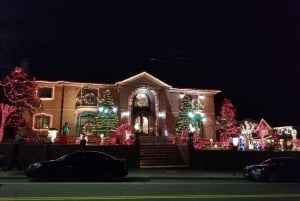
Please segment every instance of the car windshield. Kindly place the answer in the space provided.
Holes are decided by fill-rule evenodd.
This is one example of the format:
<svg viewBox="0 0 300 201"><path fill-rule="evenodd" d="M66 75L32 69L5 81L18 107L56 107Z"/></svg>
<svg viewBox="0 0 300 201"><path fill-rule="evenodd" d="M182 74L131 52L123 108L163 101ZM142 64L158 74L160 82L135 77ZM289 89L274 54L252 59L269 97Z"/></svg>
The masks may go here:
<svg viewBox="0 0 300 201"><path fill-rule="evenodd" d="M105 153L97 152L75 152L73 153L64 155L56 159L56 161L71 160L81 160L84 156L84 158L97 159L107 159L105 160L111 159L116 160L116 158L112 156Z"/></svg>
<svg viewBox="0 0 300 201"><path fill-rule="evenodd" d="M261 164L269 165L271 164L286 163L290 163L296 160L292 159L294 158L290 158L286 157L288 158L278 158L268 159L262 162Z"/></svg>
<svg viewBox="0 0 300 201"><path fill-rule="evenodd" d="M64 155L56 159L58 161L65 160L66 157L67 159L67 155Z"/></svg>
<svg viewBox="0 0 300 201"><path fill-rule="evenodd" d="M270 163L275 162L270 159L268 159L260 163L263 164L272 164Z"/></svg>

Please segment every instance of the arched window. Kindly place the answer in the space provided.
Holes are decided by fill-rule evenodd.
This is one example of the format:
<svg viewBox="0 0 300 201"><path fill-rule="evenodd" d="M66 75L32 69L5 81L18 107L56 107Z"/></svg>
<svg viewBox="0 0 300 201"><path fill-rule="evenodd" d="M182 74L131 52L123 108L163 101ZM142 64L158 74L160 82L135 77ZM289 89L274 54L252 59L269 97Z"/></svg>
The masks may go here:
<svg viewBox="0 0 300 201"><path fill-rule="evenodd" d="M83 112L78 116L77 123L77 133L78 135L81 134L91 135L92 134L91 130L91 126L94 124L94 120L96 113L92 112Z"/></svg>
<svg viewBox="0 0 300 201"><path fill-rule="evenodd" d="M149 98L146 94L142 93L139 94L138 93L134 99L134 107L149 107Z"/></svg>

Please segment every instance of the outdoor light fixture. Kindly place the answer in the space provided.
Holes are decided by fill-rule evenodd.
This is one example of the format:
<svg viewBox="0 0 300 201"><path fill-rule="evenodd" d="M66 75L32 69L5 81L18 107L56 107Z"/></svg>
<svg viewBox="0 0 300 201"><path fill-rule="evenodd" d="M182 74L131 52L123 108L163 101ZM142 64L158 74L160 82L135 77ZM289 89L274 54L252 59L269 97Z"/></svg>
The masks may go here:
<svg viewBox="0 0 300 201"><path fill-rule="evenodd" d="M103 145L104 143L104 134L102 132L100 135L100 140L101 138L100 144Z"/></svg>
<svg viewBox="0 0 300 201"><path fill-rule="evenodd" d="M179 98L182 99L184 99L182 98L186 95L184 94L179 94Z"/></svg>
<svg viewBox="0 0 300 201"><path fill-rule="evenodd" d="M106 130L105 134L106 138L108 136L109 126L109 117L114 116L117 111L117 107L113 106L114 107L103 106L103 105L98 108L99 113L103 114L105 118L105 126Z"/></svg>
<svg viewBox="0 0 300 201"><path fill-rule="evenodd" d="M53 143L55 142L55 138L57 137L57 132L59 131L55 128L50 128L48 131L47 140L48 142Z"/></svg>
<svg viewBox="0 0 300 201"><path fill-rule="evenodd" d="M158 116L161 118L165 118L166 114L166 112L164 111L160 111L162 112L159 112Z"/></svg>
<svg viewBox="0 0 300 201"><path fill-rule="evenodd" d="M232 142L234 150L237 150L239 143L239 137L232 137Z"/></svg>
<svg viewBox="0 0 300 201"><path fill-rule="evenodd" d="M233 137L232 140L233 146L238 146L239 138L237 137Z"/></svg>
<svg viewBox="0 0 300 201"><path fill-rule="evenodd" d="M125 112L121 112L121 118L123 118L128 117L130 113L127 111L123 111Z"/></svg>

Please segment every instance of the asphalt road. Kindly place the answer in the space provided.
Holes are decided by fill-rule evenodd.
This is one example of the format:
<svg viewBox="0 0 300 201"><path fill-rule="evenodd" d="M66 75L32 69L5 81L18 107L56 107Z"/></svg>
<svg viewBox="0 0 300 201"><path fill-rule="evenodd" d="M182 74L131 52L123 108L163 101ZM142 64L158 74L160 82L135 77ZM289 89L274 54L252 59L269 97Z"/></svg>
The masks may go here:
<svg viewBox="0 0 300 201"><path fill-rule="evenodd" d="M0 201L18 200L19 201L38 201L45 200L57 201L70 200L74 201L105 200L145 200L149 201L156 200L212 200L216 201L223 200L236 200L234 201L244 200L248 201L267 200L285 201L300 200L300 183L270 183L252 182L245 180L230 180L222 179L216 180L212 179L186 178L126 178L109 181L87 181L83 182L77 181L51 181L47 182L31 181L27 178L2 178L0 182Z"/></svg>

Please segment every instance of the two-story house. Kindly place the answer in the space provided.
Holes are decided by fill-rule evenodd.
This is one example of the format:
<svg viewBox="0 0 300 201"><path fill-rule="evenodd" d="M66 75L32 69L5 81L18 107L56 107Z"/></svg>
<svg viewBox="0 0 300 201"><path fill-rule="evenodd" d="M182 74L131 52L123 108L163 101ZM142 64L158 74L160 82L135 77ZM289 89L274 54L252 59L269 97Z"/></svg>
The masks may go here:
<svg viewBox="0 0 300 201"><path fill-rule="evenodd" d="M71 129L70 135L79 136L83 129L87 129L88 124L93 124L95 116L99 110L99 102L103 97L105 91L109 89L114 102L118 109L117 113L119 120L119 124L129 124L142 131L142 135L147 136L154 136L165 135L166 129L169 134L175 134L175 126L178 116L181 102L183 95L191 95L193 103L199 107L205 114L205 119L203 126L204 137L209 138L216 139L215 126L215 113L214 96L221 92L218 90L196 89L175 88L162 81L146 72L143 72L127 79L111 84L88 83L61 81L44 81L38 80L38 91L42 104L41 110L33 115L32 124L32 131L40 133L45 133L51 128L57 128L60 136L63 124L67 121Z"/></svg>

